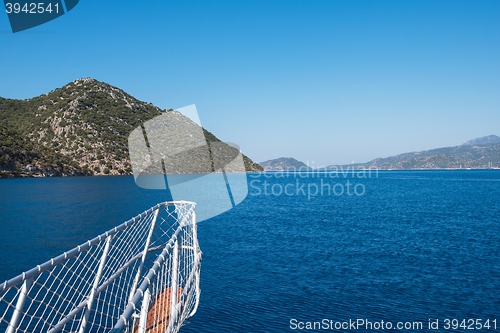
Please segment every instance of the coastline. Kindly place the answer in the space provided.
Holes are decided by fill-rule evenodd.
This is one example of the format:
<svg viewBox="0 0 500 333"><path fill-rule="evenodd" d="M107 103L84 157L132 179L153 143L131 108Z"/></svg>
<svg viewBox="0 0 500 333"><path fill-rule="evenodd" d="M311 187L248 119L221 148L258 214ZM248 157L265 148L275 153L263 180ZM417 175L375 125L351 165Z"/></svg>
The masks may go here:
<svg viewBox="0 0 500 333"><path fill-rule="evenodd" d="M329 169L320 169L298 170L265 170L261 172L246 172L249 173L276 172L332 172L353 171L351 170L358 171L417 171L436 171L445 170L449 171L468 170L500 170L500 167L486 168L426 168L404 169L391 169L369 168L351 168L348 166L347 168Z"/></svg>
<svg viewBox="0 0 500 333"><path fill-rule="evenodd" d="M105 173L93 174L76 174L64 173L52 174L48 175L36 173L24 173L22 172L18 174L14 174L11 172L8 173L0 170L0 179L26 178L51 178L74 177L97 177L120 176L133 176L133 173L123 173L121 174L117 172L115 173L103 174ZM228 174L239 174L246 173L244 174L256 173L260 173L265 171L247 171L245 172L225 172ZM220 174L223 172L213 172L211 173L205 173L208 174ZM189 172L184 174L175 174L178 175L189 175Z"/></svg>
<svg viewBox="0 0 500 333"><path fill-rule="evenodd" d="M376 172L385 171L463 171L486 170L500 170L500 167L488 168L431 168L423 169L425 168L413 169L389 169L367 168L361 168L357 169L348 167L344 169L341 168L337 169L323 169L301 170L272 170L237 172L227 172L231 174L234 173L238 174L242 173L249 174L259 174L268 172L273 173L283 172L292 173L299 173L303 172L308 173L335 172L339 172L378 171ZM69 177L97 177L120 176L133 176L133 173L127 173L119 174L119 172L107 174L71 174L67 173L46 175L37 174L22 173L15 175L11 173L0 172L0 179L27 178L46 178ZM214 174L220 173L222 172L214 172ZM182 176L187 174L178 174Z"/></svg>

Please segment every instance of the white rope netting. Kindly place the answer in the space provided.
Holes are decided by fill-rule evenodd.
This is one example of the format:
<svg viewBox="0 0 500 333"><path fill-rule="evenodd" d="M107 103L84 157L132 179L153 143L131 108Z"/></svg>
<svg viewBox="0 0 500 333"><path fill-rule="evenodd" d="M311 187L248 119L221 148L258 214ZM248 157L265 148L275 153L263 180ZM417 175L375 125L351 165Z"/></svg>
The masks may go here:
<svg viewBox="0 0 500 333"><path fill-rule="evenodd" d="M0 285L0 333L28 332L129 332L134 333L177 332L184 321L196 313L199 297L199 279L201 252L198 245L196 229L195 203L178 201L159 204L134 218L83 244Z"/></svg>

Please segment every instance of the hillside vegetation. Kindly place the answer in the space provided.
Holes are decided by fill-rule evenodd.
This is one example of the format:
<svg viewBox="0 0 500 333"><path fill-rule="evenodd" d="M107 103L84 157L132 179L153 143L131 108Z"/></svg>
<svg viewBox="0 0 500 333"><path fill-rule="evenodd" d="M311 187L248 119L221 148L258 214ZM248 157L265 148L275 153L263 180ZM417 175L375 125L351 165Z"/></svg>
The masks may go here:
<svg viewBox="0 0 500 333"><path fill-rule="evenodd" d="M258 163L260 166L264 168L265 171L302 171L313 170L302 162L292 158L281 157L281 158L274 159Z"/></svg>
<svg viewBox="0 0 500 333"><path fill-rule="evenodd" d="M163 110L149 103L139 101L122 90L105 83L89 78L77 80L46 94L26 100L17 100L0 98L0 177L101 175L106 174L115 175L132 173L127 145L129 134L144 122L173 109ZM261 167L244 155L245 171L261 171ZM203 129L207 143L220 141L211 133Z"/></svg>

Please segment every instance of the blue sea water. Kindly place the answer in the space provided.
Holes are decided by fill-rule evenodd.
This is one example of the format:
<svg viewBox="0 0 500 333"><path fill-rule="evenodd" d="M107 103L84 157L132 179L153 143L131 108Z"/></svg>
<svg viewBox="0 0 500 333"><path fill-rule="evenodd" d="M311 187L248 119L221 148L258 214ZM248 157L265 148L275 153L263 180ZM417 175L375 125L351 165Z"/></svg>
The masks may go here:
<svg viewBox="0 0 500 333"><path fill-rule="evenodd" d="M300 323L323 321L346 322L361 319L373 322L423 322L423 329L402 331L429 332L444 331L445 319L469 319L496 320L500 330L500 172L494 170L444 171L381 171L363 179L354 174L339 174L337 179L325 174L297 174L249 175L249 196L232 210L199 224L198 234L203 256L201 275L201 300L198 312L180 332L322 332L322 329L294 329ZM158 190L144 190L135 186L132 176L0 180L0 281L6 280L99 234L164 200L165 192ZM439 330L428 329L428 320L439 320ZM356 331L391 331L362 328ZM348 333L353 329L339 329Z"/></svg>

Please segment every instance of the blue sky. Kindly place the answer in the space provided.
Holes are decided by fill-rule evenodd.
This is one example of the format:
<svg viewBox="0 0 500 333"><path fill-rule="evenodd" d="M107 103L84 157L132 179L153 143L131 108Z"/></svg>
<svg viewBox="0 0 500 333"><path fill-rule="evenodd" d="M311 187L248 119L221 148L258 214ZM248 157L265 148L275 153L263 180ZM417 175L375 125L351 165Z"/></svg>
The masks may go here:
<svg viewBox="0 0 500 333"><path fill-rule="evenodd" d="M196 104L203 126L223 140L239 144L243 152L256 161L282 157L293 157L316 166L340 163L363 162L404 152L457 145L476 137L500 133L500 1L164 1L104 1L83 0L71 11L50 23L12 35L6 13L0 15L0 96L8 98L29 98L49 91L81 77L91 77L123 89L140 100L150 102L162 108L175 108Z"/></svg>

